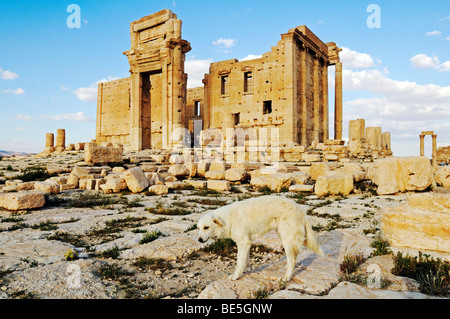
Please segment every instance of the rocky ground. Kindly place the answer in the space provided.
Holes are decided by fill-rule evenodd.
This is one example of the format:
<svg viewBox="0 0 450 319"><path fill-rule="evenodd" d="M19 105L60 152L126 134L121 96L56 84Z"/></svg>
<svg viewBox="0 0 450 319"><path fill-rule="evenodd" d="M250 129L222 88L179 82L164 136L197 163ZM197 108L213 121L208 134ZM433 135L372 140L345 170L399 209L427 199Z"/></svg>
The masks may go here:
<svg viewBox="0 0 450 319"><path fill-rule="evenodd" d="M270 233L257 241L252 250L250 266L239 281L227 280L236 265L236 250L229 241L198 243L196 223L205 212L236 201L265 194L245 183L223 192L204 190L171 190L169 194L160 196L149 193L133 194L129 192L114 194L82 190L67 190L47 196L45 205L42 209L13 212L0 210L0 298L96 298L352 298L433 298L419 291L419 284L413 279L392 275L393 254L374 256L373 243L381 243L381 211L382 207L399 205L405 202L406 194L394 196L377 196L369 191L344 196L318 197L310 193L302 195L290 192L277 193L272 195L290 197L308 208L308 215L325 253L325 257L318 257L305 249L299 257L293 280L287 283L279 279L284 274L285 259L281 244L276 234ZM45 165L49 170L57 168L59 174L69 173L73 165L82 160L82 155L74 153L44 158L29 157L0 160L0 172L4 180L12 179L27 166ZM364 257L364 261L353 275L347 277L340 271L343 260L350 255ZM400 251L415 255L417 251L401 248L389 247L393 253ZM367 278L382 279L376 286L367 283ZM432 256L445 259L449 256L427 251ZM379 272L374 275L373 263Z"/></svg>

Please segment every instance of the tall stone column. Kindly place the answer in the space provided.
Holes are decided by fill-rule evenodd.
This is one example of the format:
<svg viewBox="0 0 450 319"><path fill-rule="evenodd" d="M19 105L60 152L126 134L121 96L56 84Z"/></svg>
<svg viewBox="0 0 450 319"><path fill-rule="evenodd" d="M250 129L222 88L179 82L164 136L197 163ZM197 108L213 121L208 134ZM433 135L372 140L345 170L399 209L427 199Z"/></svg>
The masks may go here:
<svg viewBox="0 0 450 319"><path fill-rule="evenodd" d="M307 84L307 65L306 58L307 50L304 44L300 51L301 67L300 72L301 94L300 92L301 98L301 145L307 146L307 100L306 96Z"/></svg>
<svg viewBox="0 0 450 319"><path fill-rule="evenodd" d="M342 140L342 84L342 62L336 62L335 65L335 112L334 116L335 123L334 127L335 131L334 138L337 140Z"/></svg>
<svg viewBox="0 0 450 319"><path fill-rule="evenodd" d="M420 156L424 156L424 139L425 135L421 135L423 134L419 135L420 139Z"/></svg>
<svg viewBox="0 0 450 319"><path fill-rule="evenodd" d="M323 142L329 139L329 128L328 107L328 68L327 61L323 61L322 72L322 121L321 125L322 125L323 138Z"/></svg>
<svg viewBox="0 0 450 319"><path fill-rule="evenodd" d="M52 133L46 133L46 148L49 147L54 147L54 134Z"/></svg>
<svg viewBox="0 0 450 319"><path fill-rule="evenodd" d="M313 129L314 135L314 141L319 142L320 126L320 103L319 80L319 60L317 56L314 56L313 61L313 116L314 124Z"/></svg>
<svg viewBox="0 0 450 319"><path fill-rule="evenodd" d="M434 134L432 136L432 165L435 169L437 166L437 157L436 159L437 153L437 136L438 135Z"/></svg>
<svg viewBox="0 0 450 319"><path fill-rule="evenodd" d="M56 151L61 152L63 152L65 149L65 130L63 129L59 129L57 130L56 143Z"/></svg>

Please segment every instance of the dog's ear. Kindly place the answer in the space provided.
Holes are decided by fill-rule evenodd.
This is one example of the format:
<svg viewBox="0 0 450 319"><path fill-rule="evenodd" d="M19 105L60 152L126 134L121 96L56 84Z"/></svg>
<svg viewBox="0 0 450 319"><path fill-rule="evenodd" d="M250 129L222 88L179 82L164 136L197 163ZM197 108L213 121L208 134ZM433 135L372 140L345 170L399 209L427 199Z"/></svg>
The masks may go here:
<svg viewBox="0 0 450 319"><path fill-rule="evenodd" d="M218 226L223 227L223 223L220 219L216 217L216 218L213 219L213 222L217 224Z"/></svg>

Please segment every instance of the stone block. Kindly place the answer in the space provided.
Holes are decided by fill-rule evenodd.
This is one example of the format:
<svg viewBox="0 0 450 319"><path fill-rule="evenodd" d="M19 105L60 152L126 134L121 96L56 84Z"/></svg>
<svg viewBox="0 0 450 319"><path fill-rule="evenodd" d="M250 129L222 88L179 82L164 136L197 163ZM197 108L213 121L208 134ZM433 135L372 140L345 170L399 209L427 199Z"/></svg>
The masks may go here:
<svg viewBox="0 0 450 319"><path fill-rule="evenodd" d="M311 175L309 173L303 172L292 172L290 174L293 180L293 184L297 184L300 185L305 184L311 179Z"/></svg>
<svg viewBox="0 0 450 319"><path fill-rule="evenodd" d="M207 179L224 180L225 178L225 171L217 171L209 170L209 171L205 173L205 178Z"/></svg>
<svg viewBox="0 0 450 319"><path fill-rule="evenodd" d="M169 189L168 188L167 186L163 185L153 185L149 187L148 191L157 195L163 195L168 194Z"/></svg>
<svg viewBox="0 0 450 319"><path fill-rule="evenodd" d="M219 160L215 160L211 162L209 169L211 171L226 171L226 163L223 161Z"/></svg>
<svg viewBox="0 0 450 319"><path fill-rule="evenodd" d="M446 188L450 188L450 166L439 166L435 174L435 179L438 186L441 186Z"/></svg>
<svg viewBox="0 0 450 319"><path fill-rule="evenodd" d="M35 190L41 191L47 193L56 194L60 192L60 185L57 181L49 179L45 181L39 181L35 182L34 186Z"/></svg>
<svg viewBox="0 0 450 319"><path fill-rule="evenodd" d="M207 181L197 180L187 180L184 182L188 185L193 187L197 189L203 189L207 187Z"/></svg>
<svg viewBox="0 0 450 319"><path fill-rule="evenodd" d="M392 246L407 247L419 250L432 250L450 253L450 194L440 194L428 193L426 194L415 194L407 198L407 204L394 207L385 207L382 211L382 229L385 236L391 243Z"/></svg>
<svg viewBox="0 0 450 319"><path fill-rule="evenodd" d="M188 168L183 164L174 164L170 166L168 171L170 174L178 179L183 179L189 176L190 174L190 172Z"/></svg>
<svg viewBox="0 0 450 319"><path fill-rule="evenodd" d="M45 202L45 198L44 193L35 191L22 191L24 192L12 193L4 193L0 194L0 207L1 207L7 210L14 211L32 209L40 208L44 206Z"/></svg>
<svg viewBox="0 0 450 319"><path fill-rule="evenodd" d="M207 188L210 189L218 191L227 191L231 189L231 186L229 181L221 180L208 180L207 183Z"/></svg>
<svg viewBox="0 0 450 319"><path fill-rule="evenodd" d="M127 189L127 184L124 178L112 178L106 180L105 184L103 184L99 187L106 193L116 193L121 191Z"/></svg>
<svg viewBox="0 0 450 319"><path fill-rule="evenodd" d="M378 187L377 191L379 195L393 194L397 192L412 191L422 191L428 188L432 184L431 164L429 158L418 156L420 157L392 157L376 160L372 174L372 180Z"/></svg>
<svg viewBox="0 0 450 319"><path fill-rule="evenodd" d="M349 173L335 172L334 172L319 176L316 182L314 189L316 196L341 195L348 195L353 189L353 175Z"/></svg>
<svg viewBox="0 0 450 319"><path fill-rule="evenodd" d="M303 153L301 156L302 161L309 162L319 162L321 161L321 157L320 154L310 153Z"/></svg>
<svg viewBox="0 0 450 319"><path fill-rule="evenodd" d="M122 175L126 182L127 186L133 193L137 193L141 192L146 189L149 185L147 178L144 173L140 167L135 167L130 169L123 173L123 175Z"/></svg>
<svg viewBox="0 0 450 319"><path fill-rule="evenodd" d="M85 156L84 158L85 162L92 164L120 163L123 162L123 147L105 146L98 146L93 143L87 143L85 146Z"/></svg>
<svg viewBox="0 0 450 319"><path fill-rule="evenodd" d="M197 175L200 177L205 177L205 173L210 169L211 161L206 159L203 159L199 161L197 165Z"/></svg>
<svg viewBox="0 0 450 319"><path fill-rule="evenodd" d="M314 185L308 185L294 184L289 187L289 192L313 192L314 190Z"/></svg>
<svg viewBox="0 0 450 319"><path fill-rule="evenodd" d="M236 168L232 168L226 171L225 172L225 179L232 182L240 182L244 181L248 178L248 174L246 173L245 169Z"/></svg>

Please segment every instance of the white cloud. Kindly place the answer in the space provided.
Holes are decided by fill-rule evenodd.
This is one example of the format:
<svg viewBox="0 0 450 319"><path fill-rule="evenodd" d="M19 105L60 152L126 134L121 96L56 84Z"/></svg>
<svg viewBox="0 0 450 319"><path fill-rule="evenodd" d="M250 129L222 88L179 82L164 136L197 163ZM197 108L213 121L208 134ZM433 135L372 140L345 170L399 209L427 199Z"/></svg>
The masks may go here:
<svg viewBox="0 0 450 319"><path fill-rule="evenodd" d="M263 55L258 55L250 54L249 55L241 59L240 61L245 61L261 58L262 56Z"/></svg>
<svg viewBox="0 0 450 319"><path fill-rule="evenodd" d="M425 54L418 54L414 56L410 59L415 69L416 68L439 68L439 60L437 56L430 57Z"/></svg>
<svg viewBox="0 0 450 319"><path fill-rule="evenodd" d="M439 31L433 30L435 31L426 32L425 35L428 36L434 36L439 35L442 33Z"/></svg>
<svg viewBox="0 0 450 319"><path fill-rule="evenodd" d="M432 57L428 56L425 54L418 54L414 56L410 59L415 69L416 68L426 68L424 69L430 68L439 70L441 72L445 72L450 71L450 61L447 61L441 64L438 57L435 55Z"/></svg>
<svg viewBox="0 0 450 319"><path fill-rule="evenodd" d="M74 92L78 98L79 99L85 102L93 102L97 101L97 87L91 87L87 88L79 88L74 91Z"/></svg>
<svg viewBox="0 0 450 319"><path fill-rule="evenodd" d="M44 119L48 119L58 121L65 120L69 121L84 122L94 122L94 119L81 112L82 111L75 113L69 113L53 115L40 115L39 117Z"/></svg>
<svg viewBox="0 0 450 319"><path fill-rule="evenodd" d="M19 77L19 75L18 74L7 70L2 70L4 69L0 68L0 78L7 80L13 80Z"/></svg>
<svg viewBox="0 0 450 319"><path fill-rule="evenodd" d="M214 45L219 46L226 48L230 48L234 46L236 41L235 39L231 39L219 38L218 40L214 41L213 42Z"/></svg>
<svg viewBox="0 0 450 319"><path fill-rule="evenodd" d="M446 39L448 41L450 41L450 36L447 36Z"/></svg>
<svg viewBox="0 0 450 319"><path fill-rule="evenodd" d="M14 130L17 131L23 131L26 129L23 127L15 127Z"/></svg>
<svg viewBox="0 0 450 319"><path fill-rule="evenodd" d="M28 122L32 120L31 116L27 115L17 114L15 117L16 119L26 121L24 122Z"/></svg>
<svg viewBox="0 0 450 319"><path fill-rule="evenodd" d="M203 86L202 81L204 77L204 74L209 72L210 64L214 61L211 59L196 60L192 59L194 60L189 60L185 61L185 71L188 75L187 88L192 88L196 87Z"/></svg>
<svg viewBox="0 0 450 319"><path fill-rule="evenodd" d="M71 89L67 87L65 87L65 86L61 84L60 87L61 91L66 91Z"/></svg>
<svg viewBox="0 0 450 319"><path fill-rule="evenodd" d="M21 95L25 94L25 90L21 88L19 88L14 90L12 89L3 90L2 93L6 94L9 93L16 95Z"/></svg>
<svg viewBox="0 0 450 319"><path fill-rule="evenodd" d="M440 69L443 72L449 72L450 70L450 61L445 61L447 62L442 63Z"/></svg>
<svg viewBox="0 0 450 319"><path fill-rule="evenodd" d="M340 59L340 60L343 64L343 67L348 69L352 69L369 68L374 66L374 61L372 57L368 54L366 53L361 53L357 52L345 47L343 47L341 52L339 53Z"/></svg>
<svg viewBox="0 0 450 319"><path fill-rule="evenodd" d="M120 78L109 76L107 78L103 78L103 79L92 84L88 87L81 87L72 92L79 98L79 99L85 102L96 102L97 100L97 96L98 84L119 79Z"/></svg>

